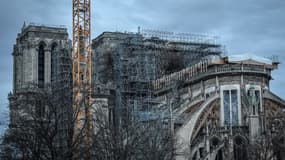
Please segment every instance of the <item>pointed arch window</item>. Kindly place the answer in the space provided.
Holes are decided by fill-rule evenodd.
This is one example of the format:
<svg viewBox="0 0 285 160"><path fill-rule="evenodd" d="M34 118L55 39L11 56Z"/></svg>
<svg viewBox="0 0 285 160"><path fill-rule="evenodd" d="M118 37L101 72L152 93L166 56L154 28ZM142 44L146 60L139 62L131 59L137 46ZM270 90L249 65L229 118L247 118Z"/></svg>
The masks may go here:
<svg viewBox="0 0 285 160"><path fill-rule="evenodd" d="M46 79L44 79L45 73L44 75L45 71L45 46L42 42L39 46L38 55L38 84L40 88L43 88L44 84L44 80Z"/></svg>
<svg viewBox="0 0 285 160"><path fill-rule="evenodd" d="M244 160L248 159L247 150L247 142L245 138L240 136L236 136L234 139L234 160Z"/></svg>
<svg viewBox="0 0 285 160"><path fill-rule="evenodd" d="M57 67L56 63L58 62L56 62L57 58L56 60L57 55L58 47L56 43L53 43L51 47L51 82L57 81L56 80L56 75Z"/></svg>

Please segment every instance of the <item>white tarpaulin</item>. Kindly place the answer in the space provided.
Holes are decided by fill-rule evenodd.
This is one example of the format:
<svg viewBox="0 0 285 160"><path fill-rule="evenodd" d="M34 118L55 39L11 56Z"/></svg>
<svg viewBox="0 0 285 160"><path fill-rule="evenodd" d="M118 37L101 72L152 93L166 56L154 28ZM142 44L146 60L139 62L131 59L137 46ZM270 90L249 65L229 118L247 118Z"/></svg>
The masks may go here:
<svg viewBox="0 0 285 160"><path fill-rule="evenodd" d="M228 56L228 61L231 62L237 62L249 60L257 61L258 62L268 64L272 64L272 60L270 60L270 59L254 55L244 54L242 55L232 55Z"/></svg>

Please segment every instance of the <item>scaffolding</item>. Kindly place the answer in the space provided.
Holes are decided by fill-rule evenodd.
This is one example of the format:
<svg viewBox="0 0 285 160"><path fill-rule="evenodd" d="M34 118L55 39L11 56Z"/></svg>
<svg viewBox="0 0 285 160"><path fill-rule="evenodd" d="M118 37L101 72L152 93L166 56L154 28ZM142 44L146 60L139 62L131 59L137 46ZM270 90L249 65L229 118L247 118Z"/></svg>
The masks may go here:
<svg viewBox="0 0 285 160"><path fill-rule="evenodd" d="M117 85L116 89L115 106L115 113L118 115L115 117L125 117L117 120L122 121L127 120L136 116L137 117L142 112L148 112L150 109L150 102L152 95L151 89L151 85L150 81L155 78L155 56L153 53L149 54L144 54L143 49L140 44L140 39L136 39L135 37L129 37L122 42L119 47L112 48L112 53L114 76L115 82Z"/></svg>
<svg viewBox="0 0 285 160"><path fill-rule="evenodd" d="M142 29L140 33L141 35L142 33L143 37L148 38L156 37L162 40L185 43L202 44L213 45L217 45L219 37L217 36L212 36L195 34L187 33L176 33L172 32L164 31L149 29Z"/></svg>
<svg viewBox="0 0 285 160"><path fill-rule="evenodd" d="M152 118L151 112L156 109L153 94L153 85L157 84L156 86L161 85L161 79L167 78L167 83L172 79L182 78L182 73L177 74L177 72L189 72L193 76L199 70L206 71L207 61L205 61L189 69L189 67L201 61L203 57L211 55L219 56L223 53L222 46L217 43L217 37L212 37L189 34L178 34L170 32L143 30L138 33L132 33L110 32L104 33L94 40L93 48L97 54L103 54L98 56L97 60L101 64L93 68L102 69L98 75L106 78L102 81L108 81L114 84L115 88L114 105L114 113L118 119L114 122L119 122L123 119L132 115L134 115L141 118L141 120L146 120ZM103 61L110 55L111 61ZM109 76L110 72L112 72L112 76ZM111 66L111 70L107 65ZM107 67L101 67L105 65Z"/></svg>

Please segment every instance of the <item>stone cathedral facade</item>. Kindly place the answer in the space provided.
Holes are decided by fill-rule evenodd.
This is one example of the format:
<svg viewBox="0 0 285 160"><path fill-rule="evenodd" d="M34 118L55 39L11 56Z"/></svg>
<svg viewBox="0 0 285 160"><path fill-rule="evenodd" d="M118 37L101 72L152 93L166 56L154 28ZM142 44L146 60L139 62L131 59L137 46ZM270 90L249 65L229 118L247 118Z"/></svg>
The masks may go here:
<svg viewBox="0 0 285 160"><path fill-rule="evenodd" d="M221 45L205 42L198 38L199 41L164 40L159 37L147 37L139 33L129 33L107 32L93 39L93 74L95 106L104 106L107 111L110 121L119 122L124 114L117 111L131 111L144 120L148 119L148 114L153 110L161 109L160 114L164 116L165 122L172 130L177 141L175 159L180 160L197 160L201 159L208 160L238 160L251 159L254 154L248 151L258 142L265 143L267 137L271 138L269 153L273 156L272 160L285 160L285 154L285 117L285 101L270 91L271 72L278 68L278 61L252 56L222 56L222 50ZM9 94L10 108L10 126L17 125L19 118L25 111L30 109L17 103L23 96L38 92L42 89L59 90L64 88L71 89L71 78L71 43L68 37L67 29L63 27L45 26L31 24L23 27L16 40L13 53L13 92ZM66 146L64 138L72 102L71 90L65 93L66 106L58 110L62 115L59 141L61 146Z"/></svg>
<svg viewBox="0 0 285 160"><path fill-rule="evenodd" d="M194 160L202 159L213 160L226 160L230 159L234 160L255 159L276 159L281 160L285 159L284 119L285 113L285 101L270 91L271 72L278 67L278 63L271 60L253 56L230 56L228 57L212 57L198 63L190 67L157 80L153 82L156 100L164 102L170 98L172 103L172 121L177 142L177 154L176 159L181 160L191 159Z"/></svg>
<svg viewBox="0 0 285 160"><path fill-rule="evenodd" d="M264 158L285 160L285 101L276 95L270 90L271 72L278 68L278 60L249 55L223 56L220 45L209 41L203 41L203 38L191 37L185 37L165 39L169 35L157 34L152 31L150 37L144 36L148 34L119 33L107 32L102 34L93 40L93 45L96 77L95 81L98 86L97 94L99 99L104 102L105 108L110 108L110 112L114 112L115 118L119 111L125 109L134 113L143 120L151 119L158 116L163 117L166 123L172 130L177 141L176 147L176 160L235 160L260 159L260 155ZM152 110L159 110L159 115L152 115ZM266 154L259 154L265 150L269 151Z"/></svg>

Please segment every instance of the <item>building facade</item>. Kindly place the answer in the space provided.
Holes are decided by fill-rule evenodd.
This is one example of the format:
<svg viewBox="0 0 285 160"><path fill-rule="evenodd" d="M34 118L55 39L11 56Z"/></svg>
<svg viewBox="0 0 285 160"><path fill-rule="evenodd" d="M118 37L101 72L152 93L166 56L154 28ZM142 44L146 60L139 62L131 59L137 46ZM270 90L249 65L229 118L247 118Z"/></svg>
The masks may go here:
<svg viewBox="0 0 285 160"><path fill-rule="evenodd" d="M263 156L262 159L284 159L284 129L275 129L284 124L285 106L285 101L280 98L270 91L269 83L272 78L271 71L277 68L278 62L272 62L271 60L257 57L237 56L232 56L228 57L215 57L206 59L192 66L157 80L153 81L154 93L157 101L165 102L169 99L171 99L172 114L171 121L177 140L177 154L176 159L182 160L187 159L204 159L213 160L232 159L236 160L247 159L261 159L257 156ZM252 151L258 146L260 147L258 153Z"/></svg>
<svg viewBox="0 0 285 160"><path fill-rule="evenodd" d="M11 135L19 133L23 133L23 139L32 140L34 137L36 140L41 131L43 135L50 138L49 142L44 142L63 148L68 146L67 138L70 131L71 122L69 122L72 115L71 111L72 101L72 83L71 42L68 38L67 28L60 26L48 26L33 24L25 25L25 23L17 37L13 52L13 90L9 95L10 120L9 127L9 131ZM45 152L45 145L40 152ZM36 143L33 147L38 147ZM33 148L32 144L29 148ZM52 154L46 154L49 156Z"/></svg>
<svg viewBox="0 0 285 160"><path fill-rule="evenodd" d="M100 90L108 90L109 97L108 95L109 108L113 114L114 119L114 123L123 120L122 117L130 117L124 114L134 114L144 119L148 118L150 111L154 109L153 106L157 104L151 100L153 99L152 80L154 80L192 65L194 63L199 61L206 56L220 56L223 52L222 46L216 42L214 38L206 37L202 37L195 35L180 35L172 33L161 33L157 31L143 31L136 33L106 32L103 33L93 40L92 46L93 52L93 75L94 83L97 87L95 93L101 98Z"/></svg>
<svg viewBox="0 0 285 160"><path fill-rule="evenodd" d="M263 143L263 148L270 150L268 154L263 156L275 159L284 159L284 135L282 131L274 129L275 122L285 118L285 101L270 91L271 72L278 67L279 62L254 56L223 56L222 46L207 40L192 37L172 39L163 34L152 33L149 37L144 33L128 33L106 32L97 37L93 42L94 81L97 87L96 93L101 100L105 100L109 116L114 117L114 122L118 122L129 115L122 115L125 113L137 116L143 121L162 116L172 129L177 141L177 153L176 159L206 159L210 160L233 159L237 160L244 159L257 159L258 154L251 151L259 143ZM279 139L267 142L274 146L283 146L278 148L265 148L265 139ZM160 115L152 115L157 114L157 109Z"/></svg>
<svg viewBox="0 0 285 160"><path fill-rule="evenodd" d="M134 115L144 122L158 116L152 113L159 114L171 128L177 141L176 146L176 160L197 159L213 160L232 159L236 160L247 159L252 159L252 154L248 152L262 136L264 141L266 136L271 135L275 146L282 146L278 148L270 148L269 153L276 159L281 160L285 158L283 147L285 143L284 135L278 127L285 116L285 101L270 91L271 72L278 67L278 62L256 57L236 56L224 56L223 46L217 43L213 38L202 36L186 34L178 34L153 31L140 31L136 33L104 32L92 41L92 76L94 85L94 107L102 107L114 125L118 127ZM14 63L14 71L13 92L9 95L11 128L16 125L25 112L36 109L38 105L23 105L19 102L29 95L39 93L43 90L58 91L65 91L58 98L63 104L55 110L59 113L60 133L58 137L59 147L67 146L65 137L69 127L72 102L71 65L71 47L66 28L30 24L23 27L17 38L13 53Z"/></svg>

